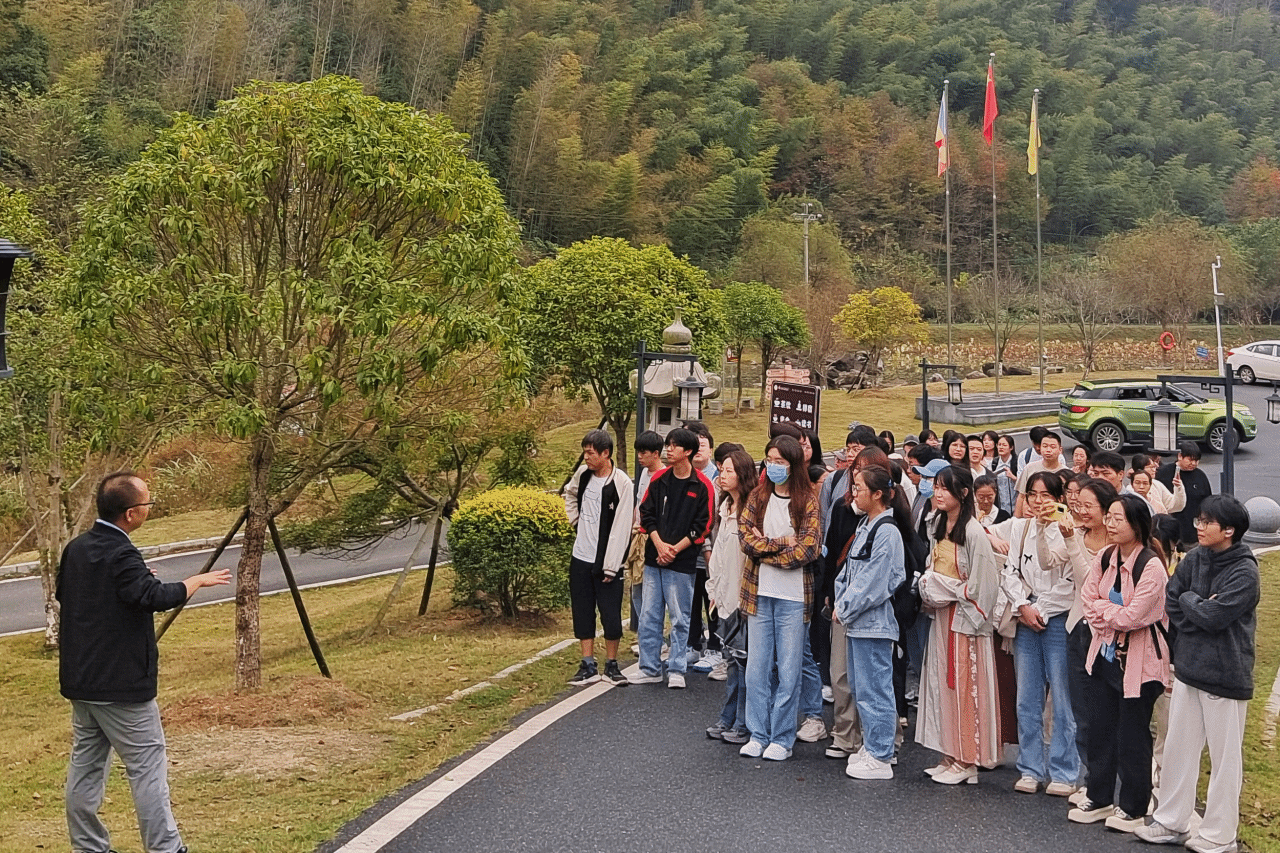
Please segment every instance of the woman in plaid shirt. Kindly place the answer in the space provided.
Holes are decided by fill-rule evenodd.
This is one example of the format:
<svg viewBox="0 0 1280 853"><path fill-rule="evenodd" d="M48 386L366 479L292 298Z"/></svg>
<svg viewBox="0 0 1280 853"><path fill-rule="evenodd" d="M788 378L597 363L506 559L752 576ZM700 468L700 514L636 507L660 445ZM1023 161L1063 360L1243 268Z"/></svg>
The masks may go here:
<svg viewBox="0 0 1280 853"><path fill-rule="evenodd" d="M796 721L806 625L813 595L814 580L811 567L819 552L820 526L818 499L810 482L799 442L788 436L778 436L766 446L765 477L752 492L740 520L743 548L748 558L742 581L739 606L748 618L749 649L746 672L747 701L746 714L751 740L740 749L741 756L783 761L790 756L796 736ZM777 665L778 687L771 689L771 674Z"/></svg>

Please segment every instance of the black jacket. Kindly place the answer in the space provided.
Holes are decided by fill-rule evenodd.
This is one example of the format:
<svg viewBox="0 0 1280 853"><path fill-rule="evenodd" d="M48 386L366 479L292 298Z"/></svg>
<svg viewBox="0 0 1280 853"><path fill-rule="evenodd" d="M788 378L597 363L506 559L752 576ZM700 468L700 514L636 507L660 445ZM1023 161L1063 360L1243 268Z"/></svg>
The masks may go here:
<svg viewBox="0 0 1280 853"><path fill-rule="evenodd" d="M674 545L687 536L693 545L681 551L667 568L681 573L694 574L700 547L709 534L714 513L714 488L709 480L695 468L688 479L676 478L669 467L661 470L653 476L640 506L640 527L647 535L656 530L664 542ZM646 538L645 551L646 565L657 566L657 552L650 538Z"/></svg>
<svg viewBox="0 0 1280 853"><path fill-rule="evenodd" d="M152 613L172 609L187 599L184 583L162 583L151 574L138 550L123 532L100 522L70 542L63 552L57 577L56 596L61 604L60 651L60 679L62 696L75 700L132 703L151 701L157 694L157 647Z"/></svg>
<svg viewBox="0 0 1280 853"><path fill-rule="evenodd" d="M1186 495L1185 508L1172 515L1178 522L1180 539L1184 546L1192 546L1198 541L1193 521L1199 514L1200 506L1204 499L1212 493L1212 485L1207 475L1197 467L1191 471L1182 471L1180 476ZM1178 472L1176 461L1162 465L1157 471L1156 478L1172 492L1174 475Z"/></svg>
<svg viewBox="0 0 1280 853"><path fill-rule="evenodd" d="M1246 545L1238 543L1220 553L1201 547L1194 548L1179 563L1166 588L1166 613L1176 633L1174 643L1175 678L1187 684L1218 697L1247 700L1252 698L1255 649L1256 608L1260 598L1260 574L1256 558Z"/></svg>

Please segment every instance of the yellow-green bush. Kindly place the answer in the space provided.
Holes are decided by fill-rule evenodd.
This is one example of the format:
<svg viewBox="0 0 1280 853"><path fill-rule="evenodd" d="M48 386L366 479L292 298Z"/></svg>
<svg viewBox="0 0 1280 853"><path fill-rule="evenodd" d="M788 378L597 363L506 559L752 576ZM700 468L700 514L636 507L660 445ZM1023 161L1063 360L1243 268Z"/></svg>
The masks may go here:
<svg viewBox="0 0 1280 853"><path fill-rule="evenodd" d="M496 602L504 615L512 616L522 610L543 611L561 608L568 605L567 571L576 532L565 516L563 501L560 497L527 487L494 489L461 503L454 514L448 534L455 576L453 595L455 603L463 604L475 601L479 592Z"/></svg>

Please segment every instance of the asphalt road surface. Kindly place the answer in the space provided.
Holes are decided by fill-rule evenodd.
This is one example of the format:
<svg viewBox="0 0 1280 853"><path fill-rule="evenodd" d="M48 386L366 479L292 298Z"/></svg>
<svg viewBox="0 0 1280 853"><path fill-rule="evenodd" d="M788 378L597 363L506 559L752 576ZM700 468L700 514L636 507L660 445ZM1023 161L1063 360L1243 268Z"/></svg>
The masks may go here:
<svg viewBox="0 0 1280 853"><path fill-rule="evenodd" d="M980 774L980 784L951 787L931 782L922 771L936 762L936 755L908 741L892 781L855 781L844 776L844 762L823 757L826 742L798 743L792 759L778 763L738 757L737 747L706 738L704 728L717 720L724 684L691 674L688 690L671 690L662 685L633 685L608 691L554 723L476 777L384 845L379 853L463 853L467 851L589 851L639 853L722 851L777 853L945 851L949 853L1135 852L1143 846L1131 836L1068 822L1066 799L1013 792L1016 770L1004 767ZM462 757L416 785L389 798L346 827L318 851L332 853L418 789L456 769Z"/></svg>
<svg viewBox="0 0 1280 853"><path fill-rule="evenodd" d="M304 586L337 583L400 570L411 555L420 535L420 527L416 526L382 540L369 552L356 559L290 551L289 560L298 584ZM44 629L43 599L39 577L0 579L0 635ZM179 581L201 570L211 551L207 550L152 558L147 561L164 582ZM275 553L266 553L263 558L261 588L264 595L279 592L289 588ZM189 606L234 600L234 580L230 586L199 590ZM234 574L240 555L239 545L227 548L214 568L230 568ZM416 562L424 566L428 562L430 545L428 540ZM440 561L448 559L447 547L442 533Z"/></svg>

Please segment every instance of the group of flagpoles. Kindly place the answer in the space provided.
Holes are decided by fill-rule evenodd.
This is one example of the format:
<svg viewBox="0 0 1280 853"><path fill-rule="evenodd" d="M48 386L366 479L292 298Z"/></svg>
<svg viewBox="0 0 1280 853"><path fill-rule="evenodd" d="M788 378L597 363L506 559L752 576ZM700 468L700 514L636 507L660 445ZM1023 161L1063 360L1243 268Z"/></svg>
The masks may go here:
<svg viewBox="0 0 1280 853"><path fill-rule="evenodd" d="M991 150L992 232L992 284L995 344L994 373L996 394L1000 393L1001 376L999 303L996 147L994 143L994 122L999 113L994 81L994 53L990 53L984 107L983 135ZM935 140L939 155L938 172L945 177L945 208L948 362L953 363L953 334L951 234L950 209L951 193L949 164L948 123L949 80L945 80ZM1028 172L1036 176L1037 282L1038 369L1040 393L1044 394L1045 376L1042 304L1041 196L1038 163L1038 150L1041 144L1038 126L1038 100L1040 91L1037 87L1033 94L1028 150Z"/></svg>

